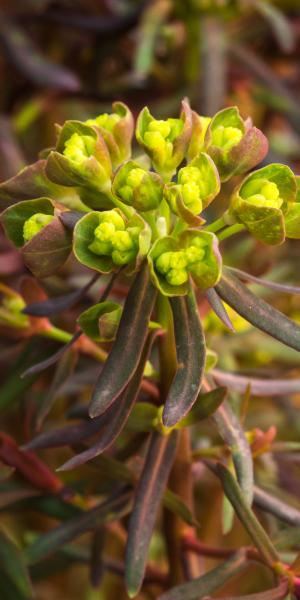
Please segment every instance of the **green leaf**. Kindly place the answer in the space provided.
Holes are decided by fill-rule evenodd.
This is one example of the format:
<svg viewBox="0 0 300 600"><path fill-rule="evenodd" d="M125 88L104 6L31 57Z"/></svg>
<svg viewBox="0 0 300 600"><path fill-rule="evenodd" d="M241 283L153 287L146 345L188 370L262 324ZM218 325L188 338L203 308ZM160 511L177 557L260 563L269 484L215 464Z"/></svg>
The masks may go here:
<svg viewBox="0 0 300 600"><path fill-rule="evenodd" d="M180 517L183 521L189 525L194 527L199 526L199 524L187 506L177 494L173 492L169 489L166 489L163 498L163 503L166 508L176 515Z"/></svg>
<svg viewBox="0 0 300 600"><path fill-rule="evenodd" d="M99 256L97 255L89 249L89 245L94 241L94 231L101 222L99 217L101 213L95 212L90 212L80 219L76 224L74 229L73 246L74 253L79 262L90 268L98 271L102 273L109 273L118 270L119 266L114 265L111 256Z"/></svg>
<svg viewBox="0 0 300 600"><path fill-rule="evenodd" d="M191 408L196 400L199 392L204 372L206 351L204 334L200 320L198 310L193 291L191 289L186 297L171 298L170 302L172 310L174 326L176 348L177 368L167 396L163 412L162 418L164 426L171 427L184 417Z"/></svg>
<svg viewBox="0 0 300 600"><path fill-rule="evenodd" d="M300 327L279 311L265 302L264 300L256 296L242 283L236 278L226 269L224 269L222 278L216 287L216 289L221 298L250 323L259 329L267 333L287 346L294 348L296 350L300 351Z"/></svg>
<svg viewBox="0 0 300 600"><path fill-rule="evenodd" d="M296 40L292 24L282 11L275 6L260 0L255 0L255 6L257 9L269 24L273 31L281 48L285 52L291 52L295 48Z"/></svg>
<svg viewBox="0 0 300 600"><path fill-rule="evenodd" d="M169 436L163 436L156 432L151 435L150 441L141 477L138 483L136 493L134 504L129 523L128 536L126 548L125 569L125 576L127 589L129 597L134 597L138 592L142 584L145 570L149 545L153 531L158 510L167 482L174 459L177 445L177 432L173 431Z"/></svg>
<svg viewBox="0 0 300 600"><path fill-rule="evenodd" d="M87 336L96 341L112 341L115 337L116 331L118 327L122 311L122 307L118 303L110 301L105 301L92 306L82 313L77 320L81 328Z"/></svg>
<svg viewBox="0 0 300 600"><path fill-rule="evenodd" d="M172 588L158 597L157 600L198 600L207 596L208 596L221 587L244 568L246 564L244 551L240 551L223 563L202 576Z"/></svg>
<svg viewBox="0 0 300 600"><path fill-rule="evenodd" d="M155 430L155 425L157 421L159 413L159 408L156 406L147 402L138 402L134 407L129 417L127 424L127 430L135 432L140 432L144 431L146 432Z"/></svg>
<svg viewBox="0 0 300 600"><path fill-rule="evenodd" d="M113 347L101 371L100 376L94 389L90 405L90 416L94 417L105 412L108 408L121 393L133 375L138 365L147 336L149 323L156 296L156 291L149 278L148 264L144 264L140 271L138 272L127 296Z"/></svg>
<svg viewBox="0 0 300 600"><path fill-rule="evenodd" d="M3 599L8 600L28 600L33 597L31 586L28 573L26 567L21 551L17 547L3 531L0 531L0 588Z"/></svg>
<svg viewBox="0 0 300 600"><path fill-rule="evenodd" d="M246 501L242 492L238 484L233 476L227 468L221 464L217 464L217 474L221 481L224 492L231 503L238 517L257 548L266 562L271 565L275 562L279 562L279 557L276 550L267 534Z"/></svg>
<svg viewBox="0 0 300 600"><path fill-rule="evenodd" d="M7 237L18 249L24 246L23 228L26 221L32 216L37 213L42 213L48 215L54 215L54 207L52 201L47 198L40 198L32 200L27 200L16 203L4 211L1 216L1 220Z"/></svg>
<svg viewBox="0 0 300 600"><path fill-rule="evenodd" d="M199 394L199 395L193 407L187 415L182 419L180 421L177 426L178 428L182 428L190 426L195 425L200 421L209 417L213 415L218 408L223 402L226 395L226 387L220 387L203 394Z"/></svg>

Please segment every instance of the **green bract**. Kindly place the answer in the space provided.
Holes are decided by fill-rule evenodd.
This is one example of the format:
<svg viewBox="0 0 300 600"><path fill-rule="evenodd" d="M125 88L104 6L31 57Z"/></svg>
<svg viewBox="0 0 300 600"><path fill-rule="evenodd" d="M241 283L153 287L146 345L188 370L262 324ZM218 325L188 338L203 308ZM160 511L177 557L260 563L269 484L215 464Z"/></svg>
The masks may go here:
<svg viewBox="0 0 300 600"><path fill-rule="evenodd" d="M252 126L252 122L248 119L244 121L240 115L237 107L231 107L220 111L212 118L208 125L205 136L204 145L205 150L212 158L217 166L221 181L226 181L232 176L246 172L255 166L263 159L267 152L268 148L268 143L266 138L260 130ZM202 136L200 133L199 138L199 150L203 147ZM194 140L193 145L193 151L195 153L196 143Z"/></svg>
<svg viewBox="0 0 300 600"><path fill-rule="evenodd" d="M78 322L82 330L93 340L101 342L105 341L106 342L111 341L115 338L115 334L119 323L122 310L122 308L117 302L106 301L97 304L91 307L82 313L78 319Z"/></svg>
<svg viewBox="0 0 300 600"><path fill-rule="evenodd" d="M139 143L150 157L155 169L166 181L170 180L176 169L182 161L185 155L190 138L192 125L190 108L187 102L183 102L180 118L176 119L157 120L152 116L147 107L144 108L139 115L136 130L136 136Z"/></svg>
<svg viewBox="0 0 300 600"><path fill-rule="evenodd" d="M86 120L86 125L96 126L99 130L104 139L110 154L113 167L114 168L118 167L122 162L129 159L131 154L131 144L134 128L133 116L128 107L123 102L115 102L112 106L114 112L110 114L105 113L93 119Z"/></svg>
<svg viewBox="0 0 300 600"><path fill-rule="evenodd" d="M157 173L150 172L143 168L137 163L133 161L127 161L116 173L113 182L112 189L113 193L126 205L133 206L136 210L145 211L152 210L158 208L163 196L163 183L161 178Z"/></svg>
<svg viewBox="0 0 300 600"><path fill-rule="evenodd" d="M235 192L232 198L230 208L230 212L239 222L243 223L252 234L258 239L268 244L273 245L279 244L283 242L286 236L285 215L289 214L288 222L292 222L292 213L296 197L296 179L290 168L284 165L277 164L273 164L262 168L249 175L242 183Z"/></svg>
<svg viewBox="0 0 300 600"><path fill-rule="evenodd" d="M59 217L54 215L54 206L51 200L47 198L40 198L32 200L26 200L15 204L7 208L1 215L1 219L6 235L17 248L20 248L25 262L28 268L38 277L46 277L56 272L59 267L65 262L71 251L71 232L64 227Z"/></svg>
<svg viewBox="0 0 300 600"><path fill-rule="evenodd" d="M300 176L295 176L297 188L296 201L294 202L287 202L287 209L284 215L285 227L286 237L296 239L300 239Z"/></svg>
<svg viewBox="0 0 300 600"><path fill-rule="evenodd" d="M163 295L172 296L184 295L187 293L189 276L193 279L194 283L201 289L206 289L215 285L220 278L222 261L218 246L218 242L216 236L212 233L195 229L188 229L182 233L180 237L176 240L170 236L165 237L158 240L154 243L149 253L148 258L151 274L153 282Z"/></svg>
<svg viewBox="0 0 300 600"><path fill-rule="evenodd" d="M147 225L139 215L133 215L128 221L118 208L113 210L100 212L90 212L78 221L74 230L74 252L79 261L89 267L104 273L106 273L116 270L125 265L136 262L138 266L140 260L144 257L148 250L151 237L151 233Z"/></svg>
<svg viewBox="0 0 300 600"><path fill-rule="evenodd" d="M50 152L46 164L46 173L50 180L58 184L65 186L82 186L92 190L106 194L110 192L111 184L112 165L109 152L103 137L100 132L99 129L77 121L66 121L59 133L55 150Z"/></svg>
<svg viewBox="0 0 300 600"><path fill-rule="evenodd" d="M220 191L220 182L218 172L214 163L210 157L205 153L201 153L193 159L189 165L180 169L178 173L177 184L166 184L164 192L165 197L173 212L177 214L185 220L191 225L197 225L203 223L203 220L195 217L205 209Z"/></svg>

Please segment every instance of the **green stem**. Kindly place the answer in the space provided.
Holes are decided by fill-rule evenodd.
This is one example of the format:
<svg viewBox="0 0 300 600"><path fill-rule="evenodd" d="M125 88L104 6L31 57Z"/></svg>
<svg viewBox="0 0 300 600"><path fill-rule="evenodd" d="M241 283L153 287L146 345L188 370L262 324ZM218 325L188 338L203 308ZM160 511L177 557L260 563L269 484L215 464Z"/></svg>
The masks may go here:
<svg viewBox="0 0 300 600"><path fill-rule="evenodd" d="M245 230L245 226L242 224L237 223L235 224L230 226L225 230L221 232L218 236L219 241L222 241L241 231Z"/></svg>
<svg viewBox="0 0 300 600"><path fill-rule="evenodd" d="M218 231L227 225L226 221L225 223L224 214L222 217L216 220L210 224L206 227L205 228L206 231L209 231L214 233Z"/></svg>
<svg viewBox="0 0 300 600"><path fill-rule="evenodd" d="M63 343L67 343L71 340L72 336L70 333L58 328L54 326L50 327L52 328L42 330L38 333L43 336Z"/></svg>

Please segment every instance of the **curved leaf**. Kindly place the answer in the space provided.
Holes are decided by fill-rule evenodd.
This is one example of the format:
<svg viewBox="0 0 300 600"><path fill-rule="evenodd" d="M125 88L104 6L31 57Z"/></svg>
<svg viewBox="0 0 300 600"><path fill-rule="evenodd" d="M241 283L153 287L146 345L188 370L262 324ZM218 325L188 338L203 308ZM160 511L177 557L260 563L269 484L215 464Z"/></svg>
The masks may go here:
<svg viewBox="0 0 300 600"><path fill-rule="evenodd" d="M90 404L90 416L95 417L105 412L114 401L121 393L135 372L139 362L141 353L146 340L149 322L156 296L156 291L150 280L148 267L145 263L136 276L126 299L115 341L111 351L105 363L95 387Z"/></svg>
<svg viewBox="0 0 300 600"><path fill-rule="evenodd" d="M26 567L21 551L17 547L3 531L0 531L0 588L3 599L8 600L28 600L33 597L31 586L28 573Z"/></svg>
<svg viewBox="0 0 300 600"><path fill-rule="evenodd" d="M181 297L175 297L170 299L173 316L176 347L177 368L167 396L162 417L163 423L167 428L173 426L183 417L184 417L193 405L197 398L200 388L205 366L205 359L206 351L204 334L198 312L198 308L195 300L193 291L191 289L187 296Z"/></svg>
<svg viewBox="0 0 300 600"><path fill-rule="evenodd" d="M221 298L250 323L271 336L288 346L300 351L300 327L275 308L270 305L260 298L256 296L241 282L224 268L224 273L219 283L217 284L216 289Z"/></svg>

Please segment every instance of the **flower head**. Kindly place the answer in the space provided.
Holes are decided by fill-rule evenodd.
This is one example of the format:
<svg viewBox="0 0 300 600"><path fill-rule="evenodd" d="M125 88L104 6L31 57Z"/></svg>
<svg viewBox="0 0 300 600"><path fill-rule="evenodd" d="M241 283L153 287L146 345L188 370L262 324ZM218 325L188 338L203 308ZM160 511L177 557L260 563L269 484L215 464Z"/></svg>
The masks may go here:
<svg viewBox="0 0 300 600"><path fill-rule="evenodd" d="M113 192L121 201L130 206L132 206L137 210L144 211L157 209L163 197L163 183L161 177L157 174L140 167L139 164L132 161L129 161L120 167L114 178L112 188Z"/></svg>

